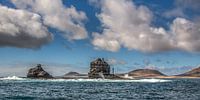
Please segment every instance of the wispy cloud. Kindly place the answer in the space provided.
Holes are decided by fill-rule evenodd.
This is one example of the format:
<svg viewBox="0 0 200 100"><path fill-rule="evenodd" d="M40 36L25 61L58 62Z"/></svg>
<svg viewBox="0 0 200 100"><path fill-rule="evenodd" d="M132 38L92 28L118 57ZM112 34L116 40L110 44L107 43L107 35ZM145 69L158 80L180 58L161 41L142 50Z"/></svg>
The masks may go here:
<svg viewBox="0 0 200 100"><path fill-rule="evenodd" d="M111 59L107 59L107 62L111 65L117 66L116 65L118 66L119 65L126 65L128 63L126 61L114 58L109 58Z"/></svg>

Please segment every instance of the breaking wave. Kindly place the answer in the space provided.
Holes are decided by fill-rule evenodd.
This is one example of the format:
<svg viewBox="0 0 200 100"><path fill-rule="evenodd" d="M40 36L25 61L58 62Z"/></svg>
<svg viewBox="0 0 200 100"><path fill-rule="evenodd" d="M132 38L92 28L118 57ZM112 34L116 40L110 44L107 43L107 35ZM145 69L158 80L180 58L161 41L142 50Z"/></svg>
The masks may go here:
<svg viewBox="0 0 200 100"><path fill-rule="evenodd" d="M9 77L0 78L0 80L24 80L24 78L22 78L15 76L7 76Z"/></svg>
<svg viewBox="0 0 200 100"><path fill-rule="evenodd" d="M150 83L165 82L170 82L171 80L157 79L142 79L128 80L117 80L103 79L66 79L68 80L63 79L60 79L56 80L50 80L53 81L59 81L74 82L139 82Z"/></svg>
<svg viewBox="0 0 200 100"><path fill-rule="evenodd" d="M172 80L157 79L140 79L138 80L131 80L134 82L146 82L150 83L163 82L168 82Z"/></svg>
<svg viewBox="0 0 200 100"><path fill-rule="evenodd" d="M139 79L123 80L119 80L103 79L34 79L22 78L15 76L8 76L10 77L0 78L0 80L13 80L23 82L135 82L148 83L152 83L165 82L169 82L172 80L158 79Z"/></svg>

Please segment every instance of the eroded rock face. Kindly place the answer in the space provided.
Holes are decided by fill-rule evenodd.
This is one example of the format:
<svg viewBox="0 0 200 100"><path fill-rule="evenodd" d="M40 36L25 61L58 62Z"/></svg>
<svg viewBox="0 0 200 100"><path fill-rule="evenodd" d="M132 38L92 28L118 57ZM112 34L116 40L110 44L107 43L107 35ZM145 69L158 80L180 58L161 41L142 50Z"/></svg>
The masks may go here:
<svg viewBox="0 0 200 100"><path fill-rule="evenodd" d="M110 75L110 66L106 61L105 62L103 58L101 58L103 59L100 58L96 59L97 60L91 62L90 65L90 72L88 74L89 78L103 78Z"/></svg>
<svg viewBox="0 0 200 100"><path fill-rule="evenodd" d="M52 75L51 76L48 72L44 71L42 67L41 68L41 64L39 64L35 67L30 69L29 70L27 74L27 77L30 78L53 78Z"/></svg>

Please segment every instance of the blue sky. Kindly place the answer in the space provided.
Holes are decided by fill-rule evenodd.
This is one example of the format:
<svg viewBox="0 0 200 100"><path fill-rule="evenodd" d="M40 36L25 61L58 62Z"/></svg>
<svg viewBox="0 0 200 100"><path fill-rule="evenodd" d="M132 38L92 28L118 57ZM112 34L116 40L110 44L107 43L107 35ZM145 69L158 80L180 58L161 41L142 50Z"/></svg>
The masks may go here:
<svg viewBox="0 0 200 100"><path fill-rule="evenodd" d="M198 22L200 18L199 5L198 0L183 0L184 2L177 0L112 0L56 0L52 3L51 0L34 0L1 0L0 17L0 23L7 25L16 25L12 27L0 25L0 52L0 76L13 75L24 76L28 68L32 67L39 63L43 64L46 70L47 70L54 75L62 75L70 71L75 71L83 73L87 73L90 61L99 57L104 58L115 68L117 73L124 73L139 68L150 68L157 69L166 74L176 74L184 72L199 65L200 53L199 55L200 48L198 44L200 41L200 23ZM23 16L18 11L24 11ZM36 19L30 19L37 14ZM43 8L38 4L43 4ZM33 29L34 25L39 25ZM141 39L145 37L146 40Z"/></svg>

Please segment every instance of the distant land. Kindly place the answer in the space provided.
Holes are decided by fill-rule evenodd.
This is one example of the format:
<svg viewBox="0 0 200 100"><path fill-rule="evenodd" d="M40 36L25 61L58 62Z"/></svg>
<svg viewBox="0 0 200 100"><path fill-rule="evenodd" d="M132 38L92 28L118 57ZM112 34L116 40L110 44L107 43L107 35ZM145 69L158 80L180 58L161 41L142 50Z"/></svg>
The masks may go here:
<svg viewBox="0 0 200 100"><path fill-rule="evenodd" d="M167 76L157 70L151 69L137 69L135 70L134 70L128 73L129 76L134 77L152 77L163 76Z"/></svg>
<svg viewBox="0 0 200 100"><path fill-rule="evenodd" d="M185 77L200 77L200 67L196 68L195 68L190 71L187 72L176 76Z"/></svg>
<svg viewBox="0 0 200 100"><path fill-rule="evenodd" d="M131 71L128 73L124 74L120 74L121 77L125 76L123 77L126 78L200 78L200 67L196 68L195 68L189 71L182 74L176 75L166 75L157 70L153 69L138 69Z"/></svg>
<svg viewBox="0 0 200 100"><path fill-rule="evenodd" d="M39 64L35 67L30 69L27 74L27 78L38 78L47 79L51 78L68 79L84 79L97 78L114 79L129 79L146 78L200 78L200 67L196 68L193 69L189 71L182 74L169 76L164 74L161 72L157 70L153 69L138 69L131 71L127 73L121 74L111 74L110 72L105 74L100 70L104 70L105 66L102 65L105 64L106 64L108 68L109 68L110 68L105 61L101 59L98 59L94 61L90 64L92 65L89 73L90 75L91 71L94 73L95 73L95 77L92 77L87 74L81 74L77 72L69 72L63 75L64 76L54 77L44 70L41 66L41 64ZM95 65L96 64L101 64L100 69L97 69L100 67ZM97 77L98 73L100 75ZM109 70L111 69L107 69ZM104 63L101 63L102 62Z"/></svg>

